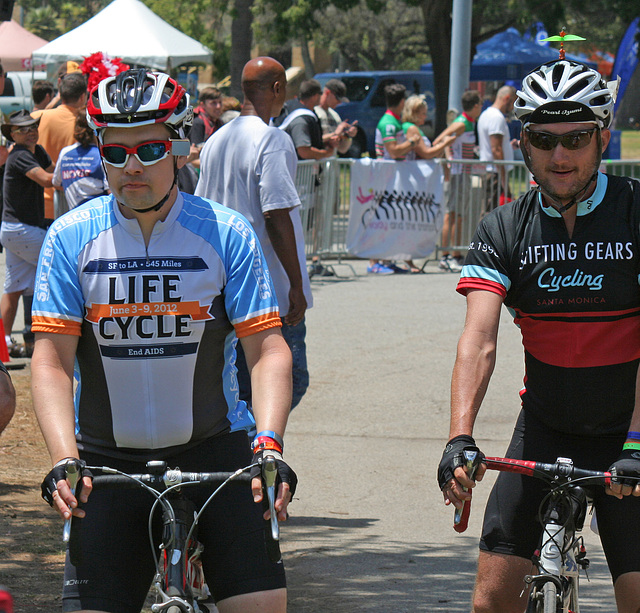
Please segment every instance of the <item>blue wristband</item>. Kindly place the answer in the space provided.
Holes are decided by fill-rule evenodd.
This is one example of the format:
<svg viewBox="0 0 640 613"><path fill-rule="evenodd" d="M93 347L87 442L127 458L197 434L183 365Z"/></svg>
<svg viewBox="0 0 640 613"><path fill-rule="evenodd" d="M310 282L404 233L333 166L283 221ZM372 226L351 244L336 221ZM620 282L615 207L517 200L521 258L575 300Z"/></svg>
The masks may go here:
<svg viewBox="0 0 640 613"><path fill-rule="evenodd" d="M264 436L269 437L276 441L283 449L284 446L283 438L275 432L273 431L264 430L256 434L255 439Z"/></svg>
<svg viewBox="0 0 640 613"><path fill-rule="evenodd" d="M627 439L636 440L640 441L640 432L634 431L629 431L627 435Z"/></svg>

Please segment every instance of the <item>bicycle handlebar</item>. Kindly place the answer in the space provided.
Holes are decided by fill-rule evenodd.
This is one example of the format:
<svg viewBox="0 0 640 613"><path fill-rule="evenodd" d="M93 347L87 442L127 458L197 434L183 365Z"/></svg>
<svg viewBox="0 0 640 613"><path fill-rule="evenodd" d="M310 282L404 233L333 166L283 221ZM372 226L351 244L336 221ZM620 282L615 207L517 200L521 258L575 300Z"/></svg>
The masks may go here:
<svg viewBox="0 0 640 613"><path fill-rule="evenodd" d="M141 474L130 474L105 466L88 466L94 473L92 480L93 485L99 488L114 488L131 489L141 487L148 489L160 496L164 491L184 485L194 484L208 484L222 486L230 481L243 482L249 482L252 478L248 471L254 466L248 465L233 472L183 472L179 468L171 469L167 468L165 461L152 461L147 463L147 467L150 472ZM265 542L269 557L276 562L281 559L279 544L279 527L275 507L277 470L274 459L267 455L263 462L261 470L265 493L264 507L270 511L270 517L265 528ZM71 521L67 520L64 533L68 543ZM67 467L67 478L72 476L69 472Z"/></svg>
<svg viewBox="0 0 640 613"><path fill-rule="evenodd" d="M565 485L577 480L587 481L593 485L610 486L612 473L578 468L574 466L570 459L560 458L554 463L546 463L508 458L494 457L485 457L483 462L489 470L517 473L538 478L559 485ZM457 512L454 521L454 529L461 534L467 529L471 505L470 500L465 502L462 512Z"/></svg>
<svg viewBox="0 0 640 613"><path fill-rule="evenodd" d="M96 467L106 474L94 475L92 481L94 486L111 488L116 487L127 489L139 488L141 482L156 489L191 483L215 483L220 484L232 477L234 481L251 481L249 473L221 472L184 472L177 469L167 469L164 473L159 475L149 473L126 475L112 472L108 467Z"/></svg>
<svg viewBox="0 0 640 613"><path fill-rule="evenodd" d="M578 468L569 461L565 461L561 458L554 463L545 463L507 458L493 457L486 457L485 462L488 469L497 471L518 473L539 478L551 482L555 481L560 484L568 483L577 479L588 480L590 484L606 486L611 484L612 473Z"/></svg>

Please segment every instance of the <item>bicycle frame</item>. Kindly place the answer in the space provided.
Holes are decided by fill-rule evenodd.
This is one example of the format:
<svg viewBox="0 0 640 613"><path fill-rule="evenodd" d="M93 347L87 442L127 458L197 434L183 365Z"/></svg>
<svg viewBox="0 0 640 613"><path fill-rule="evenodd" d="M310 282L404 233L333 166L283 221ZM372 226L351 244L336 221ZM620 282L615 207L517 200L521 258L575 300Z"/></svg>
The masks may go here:
<svg viewBox="0 0 640 613"><path fill-rule="evenodd" d="M525 576L525 583L532 586L529 601L528 613L536 613L541 602L544 607L544 584L551 581L555 584L556 602L555 612L570 613L579 613L579 579L580 569L589 567L586 552L581 537L575 537L583 526L575 524L572 517L567 522L562 521L562 503L552 497L544 514L545 520L540 551L534 558L539 574ZM575 509L580 512L585 508L581 506ZM588 504L585 497L584 505Z"/></svg>
<svg viewBox="0 0 640 613"><path fill-rule="evenodd" d="M93 477L93 487L116 487L125 488L142 487L156 498L149 515L149 537L153 555L156 562L156 573L153 583L158 602L150 606L153 613L206 613L207 609L198 606L198 598L204 597L204 576L199 559L203 547L197 540L197 525L202 512L220 490L233 480L245 482L251 480L248 472L254 465L242 468L233 473L185 473L177 469L167 470L165 461L147 462L148 475L131 475L106 467L88 467L91 471L103 473ZM269 508L272 518L265 524L265 541L268 554L273 561L279 561L281 557L279 545L279 530L275 508L277 468L274 457L266 456L262 464L263 483L267 494L265 507ZM182 487L214 482L218 486L197 513L192 502L183 495ZM159 546L161 555L157 555L153 544L152 525L153 516L158 505L162 508L162 540ZM73 527L66 520L64 534L69 544L70 554L73 563L74 553ZM73 472L75 466L69 462ZM67 535L71 530L71 540Z"/></svg>
<svg viewBox="0 0 640 613"><path fill-rule="evenodd" d="M588 568L589 564L582 538L576 535L583 528L588 502L586 493L579 483L609 485L611 474L574 468L572 460L565 458L558 458L555 464L547 464L503 458L486 458L487 469L514 472L540 478L552 484L552 489L542 502L540 517L543 527L540 549L533 557L539 574L525 576L525 583L532 586L526 613L579 613L579 572Z"/></svg>

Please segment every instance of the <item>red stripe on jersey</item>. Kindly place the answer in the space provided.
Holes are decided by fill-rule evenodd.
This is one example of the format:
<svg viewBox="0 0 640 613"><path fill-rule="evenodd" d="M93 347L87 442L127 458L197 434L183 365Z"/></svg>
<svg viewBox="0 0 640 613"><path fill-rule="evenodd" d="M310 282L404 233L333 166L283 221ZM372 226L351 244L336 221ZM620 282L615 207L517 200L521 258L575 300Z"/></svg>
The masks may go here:
<svg viewBox="0 0 640 613"><path fill-rule="evenodd" d="M489 291L496 293L505 298L507 293L505 288L502 284L484 279L473 277L461 277L457 286L456 291L465 296L470 289L477 289Z"/></svg>
<svg viewBox="0 0 640 613"><path fill-rule="evenodd" d="M625 363L640 358L640 317L635 314L631 316L625 315L638 309L618 313L602 312L559 314L540 316L532 316L520 314L515 318L515 323L520 326L525 349L535 358L550 365L568 368L580 368L604 366ZM575 321L579 317L588 318L590 321ZM610 318L619 315L615 320ZM602 316L601 322L596 320Z"/></svg>

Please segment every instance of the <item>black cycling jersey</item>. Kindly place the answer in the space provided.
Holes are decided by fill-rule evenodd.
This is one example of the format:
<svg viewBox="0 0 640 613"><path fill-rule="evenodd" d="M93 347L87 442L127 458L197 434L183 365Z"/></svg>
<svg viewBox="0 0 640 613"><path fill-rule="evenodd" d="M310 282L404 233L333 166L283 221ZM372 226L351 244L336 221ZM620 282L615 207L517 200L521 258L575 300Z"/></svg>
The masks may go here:
<svg viewBox="0 0 640 613"><path fill-rule="evenodd" d="M626 433L635 402L635 385L640 357L640 182L631 179L599 174L597 187L592 196L576 206L578 215L572 237L568 234L564 221L555 209L543 205L538 193L532 190L514 202L495 210L481 221L471 244L458 287L463 294L474 288L500 293L521 330L525 352L526 374L522 399L524 408L554 430L581 435L609 435Z"/></svg>

